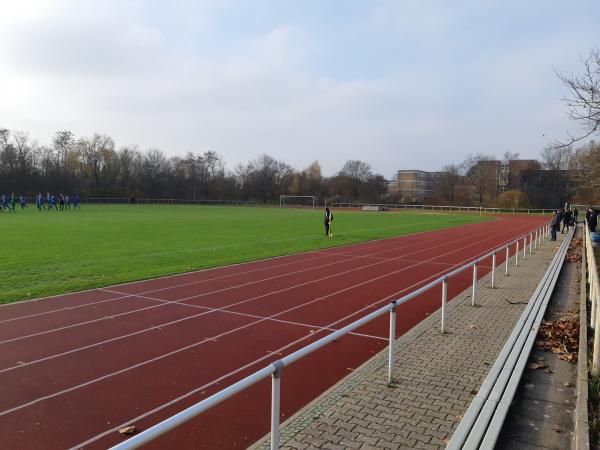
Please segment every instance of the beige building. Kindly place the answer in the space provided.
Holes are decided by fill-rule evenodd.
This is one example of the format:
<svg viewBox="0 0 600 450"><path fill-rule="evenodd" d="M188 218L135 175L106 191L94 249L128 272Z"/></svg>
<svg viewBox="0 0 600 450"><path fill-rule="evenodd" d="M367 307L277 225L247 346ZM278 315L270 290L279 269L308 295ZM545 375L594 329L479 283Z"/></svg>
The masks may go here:
<svg viewBox="0 0 600 450"><path fill-rule="evenodd" d="M395 195L405 202L419 202L428 197L430 197L439 179L440 172L430 172L418 170L398 170L396 176Z"/></svg>

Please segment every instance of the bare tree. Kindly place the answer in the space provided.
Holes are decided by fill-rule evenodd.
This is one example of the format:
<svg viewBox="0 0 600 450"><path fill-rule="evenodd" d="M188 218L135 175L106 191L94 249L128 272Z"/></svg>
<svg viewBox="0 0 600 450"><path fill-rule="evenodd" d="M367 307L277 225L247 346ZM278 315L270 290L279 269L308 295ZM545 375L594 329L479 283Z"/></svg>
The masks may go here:
<svg viewBox="0 0 600 450"><path fill-rule="evenodd" d="M570 167L574 154L572 146L562 146L546 145L540 153L542 166L545 170L566 170Z"/></svg>
<svg viewBox="0 0 600 450"><path fill-rule="evenodd" d="M600 188L600 145L592 141L588 145L577 150L571 164L572 172L572 178L575 183L576 197L578 201L593 204L597 203L598 191Z"/></svg>
<svg viewBox="0 0 600 450"><path fill-rule="evenodd" d="M473 155L467 155L464 162L462 163L462 167L465 173L465 182L473 189L476 199L478 205L482 205L487 198L495 198L497 193L498 179L498 174L496 161L494 156L480 153Z"/></svg>
<svg viewBox="0 0 600 450"><path fill-rule="evenodd" d="M582 74L577 76L572 75L568 76L557 70L557 75L567 88L569 92L569 96L563 99L569 110L568 112L569 118L581 123L583 125L585 132L582 136L576 136L568 135L568 143L555 142L554 145L558 147L565 147L590 136L600 131L600 50L594 47L583 61L584 69Z"/></svg>
<svg viewBox="0 0 600 450"><path fill-rule="evenodd" d="M450 164L443 167L436 183L433 194L436 200L451 204L454 203L456 193L456 189L461 179L459 167L454 164Z"/></svg>

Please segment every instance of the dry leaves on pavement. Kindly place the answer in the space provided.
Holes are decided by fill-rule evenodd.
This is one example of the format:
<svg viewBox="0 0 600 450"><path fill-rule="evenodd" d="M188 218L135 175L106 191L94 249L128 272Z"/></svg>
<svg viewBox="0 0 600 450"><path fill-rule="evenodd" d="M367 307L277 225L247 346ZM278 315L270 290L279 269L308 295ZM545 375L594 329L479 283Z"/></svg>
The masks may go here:
<svg viewBox="0 0 600 450"><path fill-rule="evenodd" d="M570 362L577 361L579 330L579 319L576 314L571 314L575 311L570 309L568 314L554 321L543 321L538 333L536 344L539 348L556 354L561 359Z"/></svg>

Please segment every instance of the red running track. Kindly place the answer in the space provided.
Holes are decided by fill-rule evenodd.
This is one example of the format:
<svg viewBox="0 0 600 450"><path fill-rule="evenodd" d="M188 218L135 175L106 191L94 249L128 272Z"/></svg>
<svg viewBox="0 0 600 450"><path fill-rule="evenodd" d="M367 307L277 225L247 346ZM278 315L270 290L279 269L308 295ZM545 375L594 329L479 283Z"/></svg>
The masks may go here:
<svg viewBox="0 0 600 450"><path fill-rule="evenodd" d="M542 225L546 218L502 216L495 221L322 250L249 263L7 305L0 307L0 441L4 449L106 448L123 440L117 429L133 423L140 431L203 399L286 354L296 350L469 261ZM155 441L151 448L244 448L263 436L269 429L270 382L266 379ZM282 380L282 420L291 415L387 345L387 317L383 317L286 368ZM440 289L435 288L398 308L397 333L403 334L440 306ZM472 276L469 270L449 280L449 299L468 287ZM479 277L489 272L490 263L480 266ZM498 253L498 265L504 260L504 252Z"/></svg>

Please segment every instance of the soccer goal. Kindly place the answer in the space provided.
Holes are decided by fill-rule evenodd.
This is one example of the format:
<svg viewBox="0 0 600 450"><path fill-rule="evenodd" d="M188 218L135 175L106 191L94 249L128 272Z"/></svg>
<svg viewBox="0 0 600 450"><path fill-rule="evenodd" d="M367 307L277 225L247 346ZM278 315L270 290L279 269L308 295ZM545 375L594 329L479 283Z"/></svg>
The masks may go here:
<svg viewBox="0 0 600 450"><path fill-rule="evenodd" d="M309 196L303 195L299 196L293 195L280 195L280 208L289 207L306 207L315 208L316 204L316 196Z"/></svg>

